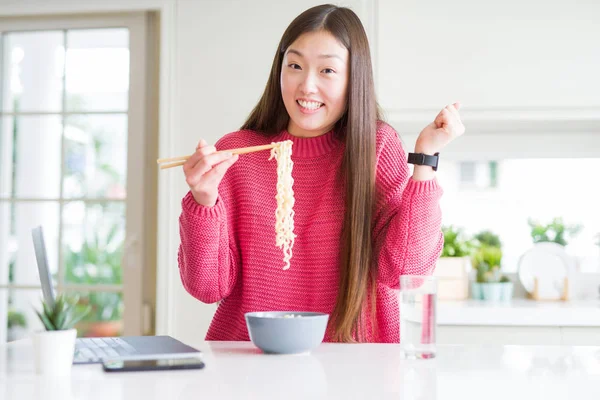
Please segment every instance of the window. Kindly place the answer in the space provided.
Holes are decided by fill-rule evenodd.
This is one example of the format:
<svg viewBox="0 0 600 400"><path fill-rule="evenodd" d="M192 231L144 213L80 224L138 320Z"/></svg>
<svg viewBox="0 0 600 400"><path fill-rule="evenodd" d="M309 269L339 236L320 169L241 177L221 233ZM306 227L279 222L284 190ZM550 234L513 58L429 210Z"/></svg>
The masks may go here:
<svg viewBox="0 0 600 400"><path fill-rule="evenodd" d="M579 272L598 272L600 268L600 220L600 189L593 177L593 171L600 171L600 158L537 158L533 159L505 159L494 162L467 163L446 161L443 168L438 173L444 192L441 202L444 224L461 227L471 235L483 230L490 230L499 235L503 245L503 254L502 268L507 272L517 272L519 257L534 244L528 222L530 219L545 225L551 223L554 218L560 218L568 226L581 226L577 234L566 236L568 253L576 258ZM471 176L490 177L487 185L464 185L464 165L475 166Z"/></svg>
<svg viewBox="0 0 600 400"><path fill-rule="evenodd" d="M134 296L124 303L125 292L139 293L142 280L139 265L130 269L135 274L126 286L123 259L143 259L135 252L144 247L127 248L125 244L143 241L140 210L130 206L144 197L143 185L131 184L132 177L143 180L141 157L130 157L131 149L143 153L143 127L137 123L144 97L139 85L133 84L131 70L144 70L144 40L133 41L143 35L143 15L98 18L44 19L37 21L16 19L3 21L0 35L0 201L0 342L18 338L26 333L42 327L31 305L40 307L41 293L30 230L39 225L43 226L51 271L57 291L79 294L81 302L92 305L92 312L77 326L80 336L122 335L129 320L124 315L126 309L133 315L141 315L141 298Z"/></svg>
<svg viewBox="0 0 600 400"><path fill-rule="evenodd" d="M497 161L485 162L465 161L459 163L459 181L462 189L477 188L481 189L486 188L495 188L497 184Z"/></svg>

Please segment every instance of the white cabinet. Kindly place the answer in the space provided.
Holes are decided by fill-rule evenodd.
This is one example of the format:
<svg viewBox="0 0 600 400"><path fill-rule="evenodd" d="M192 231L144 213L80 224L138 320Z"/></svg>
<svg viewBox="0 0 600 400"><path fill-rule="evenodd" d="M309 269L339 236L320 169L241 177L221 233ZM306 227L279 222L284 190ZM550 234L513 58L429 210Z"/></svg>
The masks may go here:
<svg viewBox="0 0 600 400"><path fill-rule="evenodd" d="M437 338L439 344L488 344L513 345L600 345L600 303L599 299L581 300L573 300L566 302L537 301L515 297L510 303L490 303L470 299L465 301L439 301L437 307Z"/></svg>
<svg viewBox="0 0 600 400"><path fill-rule="evenodd" d="M598 47L600 27L592 16L600 16L600 2L572 2L568 0L553 0L540 7L539 3L508 0L493 3L474 0L461 0L453 1L379 0L377 14L377 42L376 65L378 76L380 103L387 109L420 109L435 108L459 96L466 104L489 109L499 107L579 107L583 105L600 106L598 95L600 87L597 72L600 68L600 54Z"/></svg>
<svg viewBox="0 0 600 400"><path fill-rule="evenodd" d="M459 326L445 325L438 327L437 338L438 344L475 344L479 345L486 344L513 345L571 345L600 346L600 327L547 327L513 326Z"/></svg>
<svg viewBox="0 0 600 400"><path fill-rule="evenodd" d="M561 327L561 344L568 345L585 345L600 346L600 328L578 327Z"/></svg>
<svg viewBox="0 0 600 400"><path fill-rule="evenodd" d="M479 345L484 344L519 345L559 345L561 342L561 332L559 327L517 327L495 326L438 326L438 343L443 344L475 344Z"/></svg>
<svg viewBox="0 0 600 400"><path fill-rule="evenodd" d="M465 106L463 117L469 124L469 133L500 133L505 130L542 132L579 130L589 132L596 131L599 125L600 97L600 81L596 72L600 70L600 54L598 43L600 28L593 16L600 16L600 1L572 2L568 0L555 0L544 3L509 0L498 2L483 2L475 0L461 0L453 1L379 0L377 4L376 49L374 62L378 99L389 121L403 134L416 134L444 105L460 99Z"/></svg>

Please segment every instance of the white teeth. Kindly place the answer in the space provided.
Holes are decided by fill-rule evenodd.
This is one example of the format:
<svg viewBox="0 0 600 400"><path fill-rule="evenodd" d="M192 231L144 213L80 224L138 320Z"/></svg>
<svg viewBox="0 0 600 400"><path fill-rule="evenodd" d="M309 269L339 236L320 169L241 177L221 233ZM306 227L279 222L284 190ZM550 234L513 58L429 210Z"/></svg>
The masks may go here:
<svg viewBox="0 0 600 400"><path fill-rule="evenodd" d="M318 109L324 103L314 102L307 102L302 100L298 100L298 103L303 107L312 110Z"/></svg>

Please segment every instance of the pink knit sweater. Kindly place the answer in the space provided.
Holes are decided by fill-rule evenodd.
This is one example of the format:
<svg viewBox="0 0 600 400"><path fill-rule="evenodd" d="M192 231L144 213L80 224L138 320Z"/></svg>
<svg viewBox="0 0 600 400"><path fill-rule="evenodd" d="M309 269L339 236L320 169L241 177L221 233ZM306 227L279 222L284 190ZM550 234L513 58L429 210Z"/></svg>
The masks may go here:
<svg viewBox="0 0 600 400"><path fill-rule="evenodd" d="M295 204L295 241L290 269L284 271L283 251L275 246L276 160L268 161L269 151L242 155L226 174L219 187L219 197L214 207L200 206L189 192L183 199L180 220L181 243L178 258L181 279L186 291L204 303L220 302L205 340L249 340L244 313L254 311L315 311L329 313L333 311L338 291L340 239L344 215L344 192L340 174L344 145L332 132L313 138L297 138L284 131L275 137L268 138L251 131L229 133L217 142L218 150L266 144L289 139L293 141L292 151ZM443 245L439 201L442 191L436 180L418 182L410 178L406 157L396 132L388 124L378 123L377 139L376 207L373 236L379 269L376 306L377 333L367 332L367 340L373 342L399 342L399 321L398 300L394 290L398 288L400 274L428 274L432 272ZM330 341L333 333L328 329L324 341Z"/></svg>

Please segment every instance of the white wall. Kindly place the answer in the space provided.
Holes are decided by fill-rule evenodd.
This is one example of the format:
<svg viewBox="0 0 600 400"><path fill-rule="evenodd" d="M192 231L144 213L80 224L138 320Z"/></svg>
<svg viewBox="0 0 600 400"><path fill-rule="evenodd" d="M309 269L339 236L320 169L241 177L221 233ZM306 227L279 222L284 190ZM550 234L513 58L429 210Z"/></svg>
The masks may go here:
<svg viewBox="0 0 600 400"><path fill-rule="evenodd" d="M468 134L448 150L449 155L479 154L483 148L501 155L516 148L534 150L544 146L546 132L577 132L578 137L569 150L575 154L599 155L600 149L600 81L596 71L600 71L600 24L594 24L600 14L600 3L592 0L572 2L568 0L514 0L499 2L481 2L470 0L420 2L416 0L354 1L341 3L351 5L362 18L371 37L380 99L391 121L410 142L421 127L447 102L459 99L465 103L464 117ZM90 0L85 2L58 0L0 0L0 15L121 10L150 8L165 11L162 29L163 51L161 58L161 156L188 154L201 137L211 143L241 124L262 92L278 40L289 22L301 11L320 2L304 0L269 1L179 0ZM185 340L203 338L215 307L201 304L183 291L179 279L176 259L179 234L177 226L181 199L186 189L181 171L167 170L160 174L159 217L158 333L168 333ZM559 153L563 148L554 135L549 150Z"/></svg>

